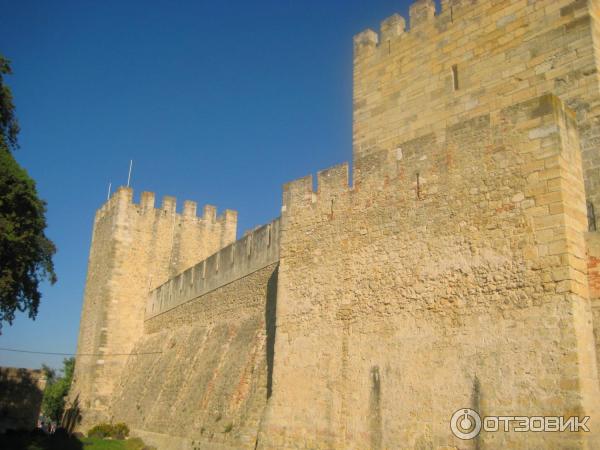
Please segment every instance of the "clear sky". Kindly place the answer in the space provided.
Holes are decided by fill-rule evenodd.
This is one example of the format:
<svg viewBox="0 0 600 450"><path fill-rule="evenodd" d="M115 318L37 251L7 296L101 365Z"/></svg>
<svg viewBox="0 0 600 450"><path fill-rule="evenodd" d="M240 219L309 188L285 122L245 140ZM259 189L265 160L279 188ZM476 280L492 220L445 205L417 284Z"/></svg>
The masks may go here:
<svg viewBox="0 0 600 450"><path fill-rule="evenodd" d="M214 1L56 1L0 0L0 53L12 61L14 75L6 78L13 92L21 128L20 147L15 156L37 182L39 194L48 204L48 235L59 248L54 261L59 282L52 286L45 285L38 317L34 322L20 314L11 328L5 325L0 336L0 347L52 352L75 353L94 213L106 199L109 180L115 188L126 183L129 160L134 159L132 182L136 203L142 190L155 191L158 204L163 194L176 196L179 207L188 199L238 211L238 233L279 216L283 183L351 159L352 79L352 36L366 28L378 29L380 21L397 11L406 17L409 2L400 0ZM0 351L0 365L37 368L43 363L60 368L62 357Z"/></svg>

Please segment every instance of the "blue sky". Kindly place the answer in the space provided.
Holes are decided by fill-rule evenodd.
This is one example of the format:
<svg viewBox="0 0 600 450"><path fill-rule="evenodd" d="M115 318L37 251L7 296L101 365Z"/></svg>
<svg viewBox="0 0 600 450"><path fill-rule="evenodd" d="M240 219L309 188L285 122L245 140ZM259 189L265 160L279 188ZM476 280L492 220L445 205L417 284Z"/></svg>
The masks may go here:
<svg viewBox="0 0 600 450"><path fill-rule="evenodd" d="M3 326L0 347L52 352L75 352L94 212L105 201L109 180L114 187L126 183L129 160L134 159L132 182L136 199L143 190L155 191L158 201L164 195L176 195L179 207L186 199L238 210L238 233L279 216L282 183L351 159L352 81L352 36L368 27L377 29L380 21L397 11L407 17L408 3L402 0L290 1L184 1L178 2L1 0L0 52L12 61L14 75L7 78L14 95L21 128L20 149L14 155L36 181L40 196L48 202L48 235L59 248L54 262L59 281L53 286L45 286L38 317L34 322L20 314L12 326ZM63 357L0 352L0 365L38 368L43 363L59 368Z"/></svg>

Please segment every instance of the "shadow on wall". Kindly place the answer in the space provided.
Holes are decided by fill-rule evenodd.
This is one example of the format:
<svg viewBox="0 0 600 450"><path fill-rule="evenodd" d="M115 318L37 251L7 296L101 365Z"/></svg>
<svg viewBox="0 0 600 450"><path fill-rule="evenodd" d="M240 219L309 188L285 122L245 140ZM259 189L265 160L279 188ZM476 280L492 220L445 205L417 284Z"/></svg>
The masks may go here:
<svg viewBox="0 0 600 450"><path fill-rule="evenodd" d="M55 433L50 435L36 428L37 422L40 412L44 389L46 384L46 379L42 371L17 368L0 367L0 449L23 450L39 449L44 450L83 450L83 444L77 439L69 435L66 430L59 428Z"/></svg>
<svg viewBox="0 0 600 450"><path fill-rule="evenodd" d="M67 432L72 433L77 425L80 423L82 418L81 413L79 399L79 395L77 395L72 403L65 411L62 420L61 424L63 428L67 430Z"/></svg>
<svg viewBox="0 0 600 450"><path fill-rule="evenodd" d="M369 406L369 424L370 430L371 450L377 450L382 448L382 438L383 434L382 429L381 400L381 378L378 365L371 368L371 384Z"/></svg>
<svg viewBox="0 0 600 450"><path fill-rule="evenodd" d="M267 285L267 293L265 314L266 336L267 336L266 343L267 375L267 399L271 398L272 388L272 383L274 356L274 351L276 327L277 290L278 270L278 266L269 279Z"/></svg>
<svg viewBox="0 0 600 450"><path fill-rule="evenodd" d="M45 381L40 386L41 371L36 371L25 369L0 367L0 434L10 430L25 430L29 431L35 428L40 411Z"/></svg>

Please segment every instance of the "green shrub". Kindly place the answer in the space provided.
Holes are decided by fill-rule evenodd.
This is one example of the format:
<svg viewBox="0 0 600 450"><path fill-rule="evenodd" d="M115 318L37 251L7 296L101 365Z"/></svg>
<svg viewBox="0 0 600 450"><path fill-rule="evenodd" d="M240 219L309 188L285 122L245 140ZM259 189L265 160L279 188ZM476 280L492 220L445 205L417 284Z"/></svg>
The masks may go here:
<svg viewBox="0 0 600 450"><path fill-rule="evenodd" d="M112 431L114 427L110 424L103 423L105 424L100 424L93 427L87 432L87 436L91 438L97 438L102 439L111 436Z"/></svg>
<svg viewBox="0 0 600 450"><path fill-rule="evenodd" d="M109 437L114 439L121 440L125 439L129 434L129 430L128 426L124 423L110 424L104 423L95 426L88 431L87 435L91 438L96 438L103 439Z"/></svg>
<svg viewBox="0 0 600 450"><path fill-rule="evenodd" d="M115 439L122 440L128 437L129 433L129 429L127 425L124 423L117 423L112 426L112 432L110 436Z"/></svg>

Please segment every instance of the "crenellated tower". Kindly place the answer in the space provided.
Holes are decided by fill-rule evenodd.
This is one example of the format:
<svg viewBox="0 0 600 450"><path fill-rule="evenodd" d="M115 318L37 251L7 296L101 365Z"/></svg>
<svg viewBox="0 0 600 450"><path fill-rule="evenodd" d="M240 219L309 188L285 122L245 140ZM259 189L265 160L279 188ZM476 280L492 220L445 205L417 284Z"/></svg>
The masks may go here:
<svg viewBox="0 0 600 450"><path fill-rule="evenodd" d="M236 237L237 213L228 209L217 218L215 206L205 205L201 218L196 215L197 204L186 200L181 214L176 213L176 198L165 196L159 209L154 207L155 197L152 192L142 192L140 204L133 203L132 189L122 187L97 211L94 224L78 344L78 354L70 402L76 402L84 413L81 428L108 420L111 394L125 362L135 342L143 332L144 311L148 292L164 283L170 278L235 241Z"/></svg>
<svg viewBox="0 0 600 450"><path fill-rule="evenodd" d="M354 37L354 82L353 153L355 168L354 180L359 183L383 160L392 168L410 143L417 150L444 140L447 127L477 116L547 94L555 95L576 112L591 228L598 220L600 209L600 161L597 143L600 137L600 96L597 66L600 34L598 30L600 8L598 0L580 1L565 0L547 1L527 1L441 0L441 10L437 12L434 0L416 0L409 9L409 21L396 13L381 22L379 33L368 29Z"/></svg>

